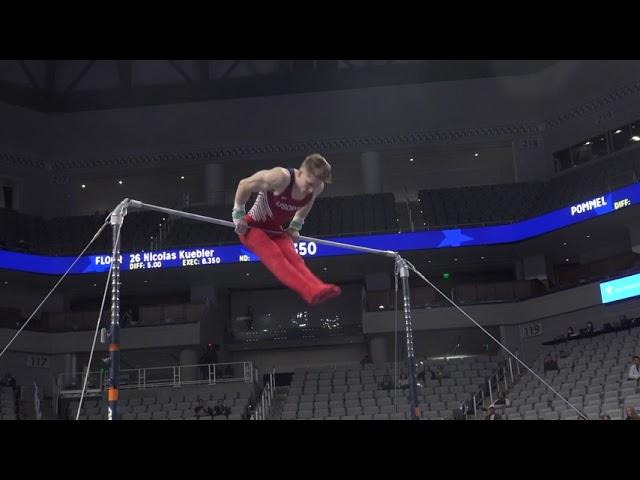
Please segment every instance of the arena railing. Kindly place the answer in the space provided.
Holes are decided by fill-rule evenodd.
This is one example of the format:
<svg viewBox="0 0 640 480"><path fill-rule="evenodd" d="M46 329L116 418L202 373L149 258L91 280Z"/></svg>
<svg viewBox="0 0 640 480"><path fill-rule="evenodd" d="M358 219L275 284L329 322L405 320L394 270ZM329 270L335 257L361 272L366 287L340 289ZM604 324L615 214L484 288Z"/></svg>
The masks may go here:
<svg viewBox="0 0 640 480"><path fill-rule="evenodd" d="M234 362L228 363L186 365L157 367L134 369L122 369L120 379L120 389L138 389L169 386L176 387L191 385L213 385L225 383L240 382L246 383L254 381L254 370L252 362ZM58 392L60 397L71 397L80 396L82 391L82 384L85 373L80 372L76 373L62 373L58 375ZM105 389L108 376L108 372L104 370L89 372L85 396L92 396L101 395Z"/></svg>
<svg viewBox="0 0 640 480"><path fill-rule="evenodd" d="M504 383L504 393L515 383L516 379L520 377L520 367L519 362L515 362L515 370L516 374L514 376L514 368L512 358L510 357L503 363L486 379L486 389L484 386L472 396L471 402L473 409L474 418L477 418L478 410L486 408L485 404L488 399L489 405L493 404L494 392L500 392L500 383ZM515 356L519 358L517 351Z"/></svg>
<svg viewBox="0 0 640 480"><path fill-rule="evenodd" d="M266 420L271 408L275 391L275 367L270 371L268 381L262 391L260 398L257 403L257 407L250 417L250 420Z"/></svg>

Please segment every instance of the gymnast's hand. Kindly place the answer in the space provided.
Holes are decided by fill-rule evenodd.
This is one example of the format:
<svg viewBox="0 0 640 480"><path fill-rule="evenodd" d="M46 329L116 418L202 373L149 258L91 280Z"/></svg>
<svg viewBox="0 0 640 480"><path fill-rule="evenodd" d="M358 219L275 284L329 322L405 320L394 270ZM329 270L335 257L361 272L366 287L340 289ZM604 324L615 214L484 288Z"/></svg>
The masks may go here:
<svg viewBox="0 0 640 480"><path fill-rule="evenodd" d="M303 219L302 221L295 217L291 221L289 225L285 230L285 233L287 233L295 244L299 239L299 232L303 225Z"/></svg>
<svg viewBox="0 0 640 480"><path fill-rule="evenodd" d="M232 212L232 218L235 225L235 232L239 235L244 235L247 231L248 225L244 216L245 214L244 210L236 209L234 208Z"/></svg>
<svg viewBox="0 0 640 480"><path fill-rule="evenodd" d="M299 239L299 231L294 228L288 227L290 228L285 229L285 233L291 238L294 243L298 241Z"/></svg>

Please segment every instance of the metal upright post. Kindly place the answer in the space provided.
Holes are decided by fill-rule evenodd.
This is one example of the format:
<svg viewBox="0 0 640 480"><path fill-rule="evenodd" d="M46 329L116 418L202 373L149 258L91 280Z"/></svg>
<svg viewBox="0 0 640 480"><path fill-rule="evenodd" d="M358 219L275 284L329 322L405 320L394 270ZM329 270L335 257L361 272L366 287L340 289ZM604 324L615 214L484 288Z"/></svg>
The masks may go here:
<svg viewBox="0 0 640 480"><path fill-rule="evenodd" d="M109 335L110 371L108 390L108 420L120 420L119 399L120 369L120 327L119 322L120 308L120 233L124 218L127 212L128 199L126 199L115 208L110 217L110 223L112 227L112 237L113 245L112 249L111 304L111 323Z"/></svg>
<svg viewBox="0 0 640 480"><path fill-rule="evenodd" d="M417 391L416 368L413 341L410 302L409 275L409 270L404 259L400 255L396 255L396 264L401 280L403 294L406 337L407 357L407 365L409 376L409 388L411 400L411 416L412 420L420 420L420 409L417 397Z"/></svg>

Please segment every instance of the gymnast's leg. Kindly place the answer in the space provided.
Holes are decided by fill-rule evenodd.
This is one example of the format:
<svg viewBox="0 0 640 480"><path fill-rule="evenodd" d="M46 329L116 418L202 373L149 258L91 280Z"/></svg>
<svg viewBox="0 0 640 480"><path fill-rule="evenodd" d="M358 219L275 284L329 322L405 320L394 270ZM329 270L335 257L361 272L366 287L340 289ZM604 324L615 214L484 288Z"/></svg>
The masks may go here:
<svg viewBox="0 0 640 480"><path fill-rule="evenodd" d="M303 259L295 250L292 239L287 235L275 235L271 238L279 248L287 260L292 265L302 274L309 284L313 286L315 293L312 299L312 304L320 303L337 296L341 294L341 289L335 285L325 283L315 276L315 275L306 265Z"/></svg>
<svg viewBox="0 0 640 480"><path fill-rule="evenodd" d="M259 228L250 228L245 235L239 235L239 238L242 243L258 256L261 261L274 276L283 284L300 295L310 305L318 293L319 286L309 281L300 270L287 259L277 244L269 235Z"/></svg>

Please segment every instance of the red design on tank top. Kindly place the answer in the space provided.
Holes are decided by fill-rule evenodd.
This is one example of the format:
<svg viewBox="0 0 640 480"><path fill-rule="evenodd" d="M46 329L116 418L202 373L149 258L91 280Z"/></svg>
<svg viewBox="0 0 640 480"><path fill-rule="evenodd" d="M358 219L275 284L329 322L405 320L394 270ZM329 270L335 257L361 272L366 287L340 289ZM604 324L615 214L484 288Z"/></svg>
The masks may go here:
<svg viewBox="0 0 640 480"><path fill-rule="evenodd" d="M294 216L296 211L308 204L312 198L313 194L306 195L303 199L299 200L294 199L292 195L292 191L295 179L294 177L295 173L293 169L287 169L290 173L290 181L286 189L277 195L269 191L265 192L260 192L254 204L248 213L252 224L279 226L291 220Z"/></svg>

